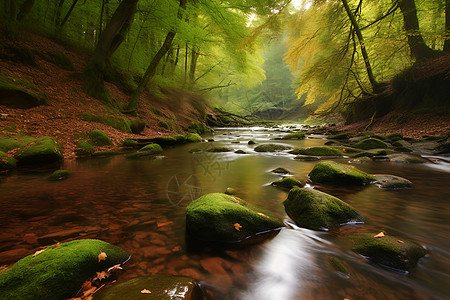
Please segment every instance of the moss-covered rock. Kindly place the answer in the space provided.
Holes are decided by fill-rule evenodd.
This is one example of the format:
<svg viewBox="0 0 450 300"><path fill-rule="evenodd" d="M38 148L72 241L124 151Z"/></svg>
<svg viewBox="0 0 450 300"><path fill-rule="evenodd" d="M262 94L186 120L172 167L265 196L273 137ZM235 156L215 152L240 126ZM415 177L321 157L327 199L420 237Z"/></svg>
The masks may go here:
<svg viewBox="0 0 450 300"><path fill-rule="evenodd" d="M202 142L203 139L202 138L199 134L195 133L189 133L186 138L187 142L192 143Z"/></svg>
<svg viewBox="0 0 450 300"><path fill-rule="evenodd" d="M291 172L285 168L283 167L278 167L278 168L271 170L271 172L281 174L290 174Z"/></svg>
<svg viewBox="0 0 450 300"><path fill-rule="evenodd" d="M294 132L296 133L291 133L286 135L281 138L283 139L288 140L301 139L302 139L307 135L303 132Z"/></svg>
<svg viewBox="0 0 450 300"><path fill-rule="evenodd" d="M77 156L88 156L94 153L95 151L95 147L91 144L83 140L81 140L77 142L77 149L75 149L75 152Z"/></svg>
<svg viewBox="0 0 450 300"><path fill-rule="evenodd" d="M56 170L46 179L49 181L58 181L68 179L72 174L73 173L67 170Z"/></svg>
<svg viewBox="0 0 450 300"><path fill-rule="evenodd" d="M204 195L190 203L187 207L186 212L186 230L189 235L195 238L206 242L229 243L240 242L265 232L278 229L284 226L282 222L266 211L239 198L221 193L213 193Z"/></svg>
<svg viewBox="0 0 450 300"><path fill-rule="evenodd" d="M37 164L48 163L58 161L62 159L63 157L61 149L58 143L53 139L49 137L41 137L30 143L20 148L15 154L15 160L16 158L19 164Z"/></svg>
<svg viewBox="0 0 450 300"><path fill-rule="evenodd" d="M151 141L153 143L160 144L158 145L165 146L171 146L177 144L177 140L173 137L172 136L169 136L165 137L159 137L153 138L148 141Z"/></svg>
<svg viewBox="0 0 450 300"><path fill-rule="evenodd" d="M359 212L352 207L336 197L330 195L316 190L304 188L295 187L290 190L287 199L283 202L287 214L300 226L312 229L327 229L339 226L339 225L350 222L362 222L363 218Z"/></svg>
<svg viewBox="0 0 450 300"><path fill-rule="evenodd" d="M85 239L83 240L77 240L54 246L47 247L43 252L35 256L30 255L20 260L4 273L0 277L0 294L2 299L53 299L58 300L71 298L75 296L84 282L98 272L109 268L117 264L123 263L131 256L125 250L100 240ZM108 256L103 260L99 260L98 255L103 252Z"/></svg>
<svg viewBox="0 0 450 300"><path fill-rule="evenodd" d="M420 258L424 256L426 252L424 248L417 244L403 239L385 234L383 237L375 238L376 233L363 233L351 237L353 244L353 250L358 253L366 257L376 263L387 267L399 270L408 271L412 269Z"/></svg>
<svg viewBox="0 0 450 300"><path fill-rule="evenodd" d="M362 171L351 165L346 165L331 161L324 161L316 164L308 175L313 182L315 182L332 185L342 185L346 186L353 185L364 185L376 180L375 177Z"/></svg>
<svg viewBox="0 0 450 300"><path fill-rule="evenodd" d="M326 138L330 139L343 140L347 140L349 137L350 136L346 133L339 133L334 135L330 135Z"/></svg>
<svg viewBox="0 0 450 300"><path fill-rule="evenodd" d="M382 189L391 190L398 190L409 189L414 188L414 184L410 181L404 178L398 176L382 174L375 174L374 176L376 179L376 184L382 188Z"/></svg>
<svg viewBox="0 0 450 300"><path fill-rule="evenodd" d="M124 300L128 299L133 300L170 300L175 299L180 300L184 299L191 300L203 299L203 293L198 283L193 279L185 277L169 275L162 275L158 274L147 276L134 278L124 282L103 289L94 295L94 300ZM145 289L149 290L152 293L142 293L140 292Z"/></svg>
<svg viewBox="0 0 450 300"><path fill-rule="evenodd" d="M138 142L134 140L130 139L126 139L122 141L122 147L134 147L138 146Z"/></svg>
<svg viewBox="0 0 450 300"><path fill-rule="evenodd" d="M239 149L237 150L233 153L240 154L246 154L248 153L243 150Z"/></svg>
<svg viewBox="0 0 450 300"><path fill-rule="evenodd" d="M211 147L213 148L209 148L205 151L210 152L229 152L233 151L233 149L228 147Z"/></svg>
<svg viewBox="0 0 450 300"><path fill-rule="evenodd" d="M236 195L237 193L235 189L230 187L226 188L226 189L224 193L228 195Z"/></svg>
<svg viewBox="0 0 450 300"><path fill-rule="evenodd" d="M182 134L177 134L179 135L174 135L173 137L175 140L177 144L182 144L186 142L186 136Z"/></svg>
<svg viewBox="0 0 450 300"><path fill-rule="evenodd" d="M89 133L89 137L92 143L97 146L105 146L112 145L112 143L110 139L103 131L99 130L93 130Z"/></svg>
<svg viewBox="0 0 450 300"><path fill-rule="evenodd" d="M319 146L317 147L301 148L297 148L289 152L289 153L297 155L318 156L342 156L343 154L340 150L327 146Z"/></svg>
<svg viewBox="0 0 450 300"><path fill-rule="evenodd" d="M316 156L300 155L298 155L294 157L294 159L302 161L316 161L320 160L320 158Z"/></svg>
<svg viewBox="0 0 450 300"><path fill-rule="evenodd" d="M299 187L303 187L304 185L304 183L292 177L286 177L278 181L272 182L272 185L278 187L287 189L291 189L296 186Z"/></svg>
<svg viewBox="0 0 450 300"><path fill-rule="evenodd" d="M202 134L206 133L211 132L211 129L207 126L204 124L200 122L193 122L188 128L188 132L200 134Z"/></svg>
<svg viewBox="0 0 450 300"><path fill-rule="evenodd" d="M9 156L2 151L0 151L0 172L2 172L12 170L16 168L16 161L14 158Z"/></svg>
<svg viewBox="0 0 450 300"><path fill-rule="evenodd" d="M272 152L288 150L292 149L292 147L288 145L278 144L273 144L269 143L271 144L262 144L254 148L255 151L258 152Z"/></svg>
<svg viewBox="0 0 450 300"><path fill-rule="evenodd" d="M119 130L127 132L131 132L138 133L133 131L132 131L131 127L132 121L131 121L127 118L123 116L103 115L94 115L90 113L82 113L82 118L87 121L95 122L107 125Z"/></svg>
<svg viewBox="0 0 450 300"><path fill-rule="evenodd" d="M388 155L388 159L389 158L391 162L402 163L408 163L415 164L424 163L428 163L429 161L419 156L404 154L391 154L393 155Z"/></svg>
<svg viewBox="0 0 450 300"><path fill-rule="evenodd" d="M162 147L160 145L156 144L149 144L136 151L138 152L132 153L127 155L126 158L131 159L138 159L144 157L148 157L158 155L162 153L163 151Z"/></svg>
<svg viewBox="0 0 450 300"><path fill-rule="evenodd" d="M368 138L360 141L353 146L356 148L365 150L374 149L383 149L388 147L388 145L382 141L378 139L374 138Z"/></svg>
<svg viewBox="0 0 450 300"><path fill-rule="evenodd" d="M11 150L19 148L24 146L30 143L35 141L37 139L27 136L15 136L13 137L0 139L0 151L7 152Z"/></svg>
<svg viewBox="0 0 450 300"><path fill-rule="evenodd" d="M13 79L0 74L0 105L4 105L8 107L24 109L35 107L41 105L46 104L46 98L45 94L32 84L30 83L19 82L19 80Z"/></svg>
<svg viewBox="0 0 450 300"><path fill-rule="evenodd" d="M393 151L392 151L384 149L370 149L372 150L363 151L352 156L356 158L361 157L367 157L371 158L377 156L384 156L391 153L391 154L395 152Z"/></svg>
<svg viewBox="0 0 450 300"><path fill-rule="evenodd" d="M145 121L141 119L131 119L129 125L131 132L136 134L141 132L145 129L146 125L147 125Z"/></svg>
<svg viewBox="0 0 450 300"><path fill-rule="evenodd" d="M396 141L401 140L403 139L403 135L399 133L393 133L395 134L391 134L387 136L387 139L393 142Z"/></svg>

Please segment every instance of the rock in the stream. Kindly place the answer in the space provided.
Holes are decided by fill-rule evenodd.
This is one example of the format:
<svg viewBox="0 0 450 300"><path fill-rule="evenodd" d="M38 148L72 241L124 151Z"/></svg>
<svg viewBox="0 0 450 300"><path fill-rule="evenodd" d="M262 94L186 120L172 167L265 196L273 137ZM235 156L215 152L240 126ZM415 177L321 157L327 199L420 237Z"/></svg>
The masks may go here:
<svg viewBox="0 0 450 300"><path fill-rule="evenodd" d="M408 241L404 239L384 234L384 237L375 237L378 233L363 233L351 237L354 251L366 257L370 260L378 264L398 270L407 271L411 270L416 264L418 260L426 254L425 249L416 243Z"/></svg>
<svg viewBox="0 0 450 300"><path fill-rule="evenodd" d="M232 243L240 242L263 233L276 230L284 226L282 222L273 216L268 212L237 197L219 193L213 193L204 195L190 203L186 209L186 230L188 235L194 238L205 242Z"/></svg>
<svg viewBox="0 0 450 300"><path fill-rule="evenodd" d="M350 222L362 222L364 219L360 213L348 204L333 196L316 190L305 188L294 187L294 188L290 190L287 198L283 203L287 213L299 226L312 229L327 229L339 226L339 225Z"/></svg>
<svg viewBox="0 0 450 300"><path fill-rule="evenodd" d="M248 140L248 145L252 145L257 143L256 142L252 140L250 140L249 142Z"/></svg>
<svg viewBox="0 0 450 300"><path fill-rule="evenodd" d="M61 160L63 157L61 149L59 144L53 139L49 137L41 137L30 143L22 147L16 152L15 157L19 165L24 164L36 164L49 163Z"/></svg>
<svg viewBox="0 0 450 300"><path fill-rule="evenodd" d="M340 133L333 135L327 136L327 139L332 139L343 140L347 140L349 138L348 134L344 132L345 133Z"/></svg>
<svg viewBox="0 0 450 300"><path fill-rule="evenodd" d="M239 149L237 150L233 153L240 154L246 154L248 153L243 150Z"/></svg>
<svg viewBox="0 0 450 300"><path fill-rule="evenodd" d="M149 140L150 142L163 146L169 146L174 145L178 143L175 137L167 136L169 137L158 137L150 139ZM183 141L184 143L184 140Z"/></svg>
<svg viewBox="0 0 450 300"><path fill-rule="evenodd" d="M283 167L279 167L277 168L272 170L271 172L281 174L290 174L291 172L285 168Z"/></svg>
<svg viewBox="0 0 450 300"><path fill-rule="evenodd" d="M316 161L320 160L320 158L316 156L300 155L298 155L294 157L294 159L302 161Z"/></svg>
<svg viewBox="0 0 450 300"><path fill-rule="evenodd" d="M412 155L406 154L391 154L393 155L388 155L388 157L391 162L402 163L409 163L413 164L424 163L428 163L429 161L419 156Z"/></svg>
<svg viewBox="0 0 450 300"><path fill-rule="evenodd" d="M162 147L160 145L156 144L149 144L136 151L138 152L132 153L127 155L126 158L131 159L136 159L144 157L153 157L153 156L161 154L163 151Z"/></svg>
<svg viewBox="0 0 450 300"><path fill-rule="evenodd" d="M12 170L16 168L16 161L14 158L9 156L2 151L0 151L0 172L2 172Z"/></svg>
<svg viewBox="0 0 450 300"><path fill-rule="evenodd" d="M366 138L368 139L364 139L354 145L353 147L366 150L373 149L383 149L388 147L388 145L382 141L378 139L374 138Z"/></svg>
<svg viewBox="0 0 450 300"><path fill-rule="evenodd" d="M289 153L297 155L318 156L342 156L343 154L342 152L338 150L328 146L320 146L316 147L302 148L297 148L289 152Z"/></svg>
<svg viewBox="0 0 450 300"><path fill-rule="evenodd" d="M372 158L378 156L387 156L385 155L390 154L394 153L393 151L389 151L389 153L388 152L388 150L384 149L373 149L365 151L353 155L354 158L363 157L367 157Z"/></svg>
<svg viewBox="0 0 450 300"><path fill-rule="evenodd" d="M186 141L189 143L193 143L202 142L203 139L202 138L199 134L195 133L189 133L187 136Z"/></svg>
<svg viewBox="0 0 450 300"><path fill-rule="evenodd" d="M324 161L316 164L308 175L311 180L315 182L332 185L344 186L359 185L364 185L376 180L374 176L364 172L351 165L346 165L342 164L332 161Z"/></svg>
<svg viewBox="0 0 450 300"><path fill-rule="evenodd" d="M288 145L278 144L262 144L254 148L254 150L257 152L272 152L288 150L292 149L292 147Z"/></svg>
<svg viewBox="0 0 450 300"><path fill-rule="evenodd" d="M208 152L212 152L216 153L225 152L229 152L233 151L233 149L228 147L211 147L213 148L209 148L205 151Z"/></svg>
<svg viewBox="0 0 450 300"><path fill-rule="evenodd" d="M376 175L372 175L376 178L376 184L379 185L382 189L391 190L399 190L415 188L412 182L404 178L398 176L382 174L374 174Z"/></svg>
<svg viewBox="0 0 450 300"><path fill-rule="evenodd" d="M72 172L71 172L67 170L56 170L46 179L49 181L57 181L64 180L68 178L72 175Z"/></svg>
<svg viewBox="0 0 450 300"><path fill-rule="evenodd" d="M304 185L304 183L292 177L286 177L278 181L272 182L272 185L278 187L282 188L291 189L296 186L299 187L303 187Z"/></svg>
<svg viewBox="0 0 450 300"><path fill-rule="evenodd" d="M226 188L226 189L224 193L228 195L235 195L237 193L235 189L230 187Z"/></svg>
<svg viewBox="0 0 450 300"><path fill-rule="evenodd" d="M184 299L189 300L198 300L203 299L203 293L198 283L193 279L187 277L168 275L159 274L134 278L124 282L116 284L108 288L103 289L94 295L94 300L169 300L175 299L180 300Z"/></svg>
<svg viewBox="0 0 450 300"><path fill-rule="evenodd" d="M63 243L57 246L48 246L43 252L36 255L29 255L15 263L13 266L0 276L0 294L2 299L53 299L58 300L71 298L75 296L84 282L99 272L115 265L123 263L128 260L130 256L128 252L116 246L100 240L86 239ZM98 256L102 251L107 255L104 260L100 260Z"/></svg>

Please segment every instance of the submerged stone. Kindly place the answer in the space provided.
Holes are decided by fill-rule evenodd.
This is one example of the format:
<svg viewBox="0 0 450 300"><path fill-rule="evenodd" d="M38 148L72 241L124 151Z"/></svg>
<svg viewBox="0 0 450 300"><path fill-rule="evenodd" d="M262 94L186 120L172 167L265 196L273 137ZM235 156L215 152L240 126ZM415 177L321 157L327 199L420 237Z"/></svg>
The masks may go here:
<svg viewBox="0 0 450 300"><path fill-rule="evenodd" d="M262 144L258 146L253 149L257 152L272 152L288 150L292 149L292 147L288 145L278 144Z"/></svg>
<svg viewBox="0 0 450 300"><path fill-rule="evenodd" d="M237 193L235 189L230 187L226 188L226 189L224 193L228 195L235 195Z"/></svg>
<svg viewBox="0 0 450 300"><path fill-rule="evenodd" d="M320 146L316 147L302 148L297 148L289 152L289 153L297 155L318 156L342 156L343 154L342 152L338 150L328 146Z"/></svg>
<svg viewBox="0 0 450 300"><path fill-rule="evenodd" d="M151 300L171 300L173 299L180 300L184 299L191 300L203 299L203 293L198 283L193 279L187 277L168 275L157 274L148 276L134 278L124 282L116 284L108 288L103 289L94 295L94 300L138 300L142 299ZM140 292L144 290L150 291L150 293Z"/></svg>
<svg viewBox="0 0 450 300"><path fill-rule="evenodd" d="M364 149L362 150L377 149L383 149L388 147L388 145L382 141L378 139L374 138L366 138L368 139L364 139L354 145L355 148Z"/></svg>
<svg viewBox="0 0 450 300"><path fill-rule="evenodd" d="M330 195L316 190L304 188L295 187L290 190L287 198L283 203L287 213L299 226L312 229L327 229L336 227L342 224L354 221L362 222L363 218L359 212L352 207L336 197Z"/></svg>
<svg viewBox="0 0 450 300"><path fill-rule="evenodd" d="M110 139L103 131L99 130L93 130L89 133L89 137L93 144L97 146L105 146L112 145L112 143Z"/></svg>
<svg viewBox="0 0 450 300"><path fill-rule="evenodd" d="M211 147L213 148L209 148L205 151L210 152L229 152L233 151L233 149L226 147Z"/></svg>
<svg viewBox="0 0 450 300"><path fill-rule="evenodd" d="M404 178L398 176L382 174L375 174L374 176L376 179L376 184L380 186L382 189L391 190L399 190L415 188L412 182Z"/></svg>
<svg viewBox="0 0 450 300"><path fill-rule="evenodd" d="M376 180L374 176L364 172L351 165L346 165L331 161L324 161L316 164L308 175L313 182L315 182L332 185L341 185L345 186L356 185L364 185Z"/></svg>
<svg viewBox="0 0 450 300"><path fill-rule="evenodd" d="M41 253L37 255L30 255L20 260L0 276L0 294L2 299L53 299L58 300L71 298L75 296L84 282L99 272L115 265L123 263L129 259L129 253L122 249L101 240L83 239L60 244L57 246L49 246ZM104 260L99 260L98 256L102 251L107 255Z"/></svg>
<svg viewBox="0 0 450 300"><path fill-rule="evenodd" d="M376 238L377 233L364 233L352 237L353 247L353 251L354 251L366 257L375 263L398 270L407 271L411 270L416 264L418 260L426 254L426 252L424 248L417 244L397 237L386 235Z"/></svg>
<svg viewBox="0 0 450 300"><path fill-rule="evenodd" d="M241 242L250 238L255 237L259 234L264 233L278 229L284 226L282 222L260 207L253 205L237 197L219 193L213 193L204 195L190 203L187 207L186 212L186 228L187 234L198 240L215 243L232 243Z"/></svg>
<svg viewBox="0 0 450 300"><path fill-rule="evenodd" d="M38 164L54 162L61 160L63 157L61 149L59 144L53 139L49 137L41 137L30 143L22 147L16 152L15 157L19 164Z"/></svg>
<svg viewBox="0 0 450 300"><path fill-rule="evenodd" d="M290 189L296 186L299 187L303 187L304 185L304 183L292 177L286 177L278 181L272 182L272 185L282 188Z"/></svg>
<svg viewBox="0 0 450 300"><path fill-rule="evenodd" d="M56 170L46 179L49 181L57 181L64 180L68 178L72 175L72 172L71 172L67 170Z"/></svg>

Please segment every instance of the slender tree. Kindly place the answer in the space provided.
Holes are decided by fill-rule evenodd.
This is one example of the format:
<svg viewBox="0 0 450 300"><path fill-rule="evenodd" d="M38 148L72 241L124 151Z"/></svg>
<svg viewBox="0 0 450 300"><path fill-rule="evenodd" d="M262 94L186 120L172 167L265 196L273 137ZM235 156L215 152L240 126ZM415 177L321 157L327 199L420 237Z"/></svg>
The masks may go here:
<svg viewBox="0 0 450 300"><path fill-rule="evenodd" d="M450 52L450 0L446 0L445 5L445 31L444 38L445 38L444 45L444 49L443 47L444 52Z"/></svg>

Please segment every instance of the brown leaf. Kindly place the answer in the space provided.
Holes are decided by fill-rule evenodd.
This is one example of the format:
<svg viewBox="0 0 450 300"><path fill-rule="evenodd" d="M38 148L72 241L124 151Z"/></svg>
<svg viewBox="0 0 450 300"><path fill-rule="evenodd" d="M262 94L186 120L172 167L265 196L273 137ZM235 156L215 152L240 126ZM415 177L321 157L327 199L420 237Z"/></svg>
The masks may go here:
<svg viewBox="0 0 450 300"><path fill-rule="evenodd" d="M404 241L398 240L396 241L403 244L404 244Z"/></svg>
<svg viewBox="0 0 450 300"><path fill-rule="evenodd" d="M96 272L96 275L98 276L96 276L99 281L100 279L100 281L110 276L111 274L109 272L105 271L100 271L102 272Z"/></svg>
<svg viewBox="0 0 450 300"><path fill-rule="evenodd" d="M147 290L148 289L144 289L140 291L142 294L151 294L151 291Z"/></svg>
<svg viewBox="0 0 450 300"><path fill-rule="evenodd" d="M36 251L33 255L33 257L37 256L38 255L47 250L45 249L41 249L43 250Z"/></svg>
<svg viewBox="0 0 450 300"><path fill-rule="evenodd" d="M235 223L233 224L236 230L239 231L241 230L239 229L243 227L239 224L239 223Z"/></svg>
<svg viewBox="0 0 450 300"><path fill-rule="evenodd" d="M382 232L380 232L380 233L374 236L374 238L381 238L385 236L386 235Z"/></svg>
<svg viewBox="0 0 450 300"><path fill-rule="evenodd" d="M123 269L120 264L117 264L113 266L108 269L107 272L109 273L113 272L117 270L121 270Z"/></svg>
<svg viewBox="0 0 450 300"><path fill-rule="evenodd" d="M103 261L101 260L106 260L107 254L105 252L101 251L100 250L100 254L98 256L98 262Z"/></svg>

